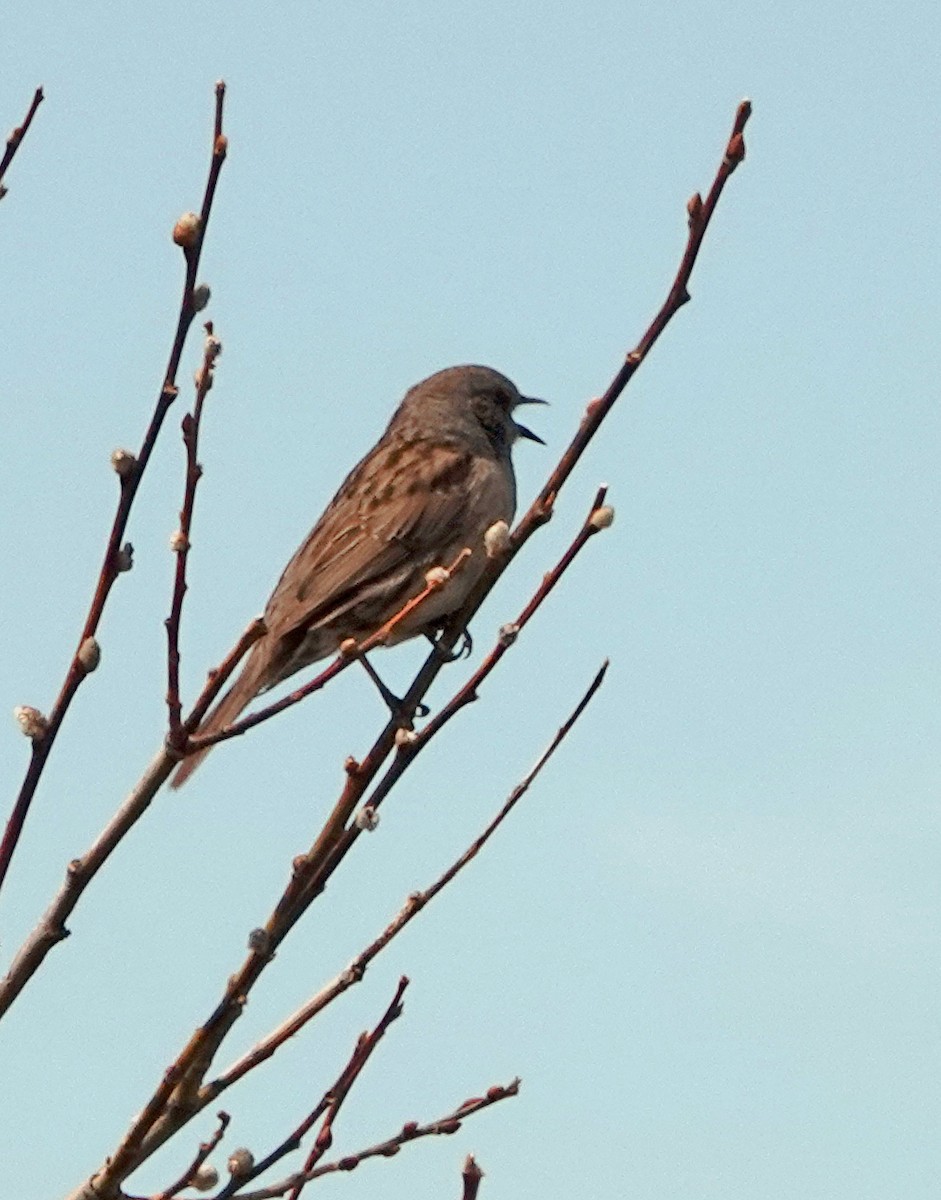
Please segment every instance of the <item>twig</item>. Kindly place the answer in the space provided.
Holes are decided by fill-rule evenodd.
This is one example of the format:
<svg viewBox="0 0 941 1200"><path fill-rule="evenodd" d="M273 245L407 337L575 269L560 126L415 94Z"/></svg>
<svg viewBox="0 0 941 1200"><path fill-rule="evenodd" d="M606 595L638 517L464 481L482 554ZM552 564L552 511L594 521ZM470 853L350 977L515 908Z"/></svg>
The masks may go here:
<svg viewBox="0 0 941 1200"><path fill-rule="evenodd" d="M462 1179L463 1185L462 1200L476 1200L478 1193L480 1182L484 1175L483 1171L477 1163L473 1155L467 1155L462 1170Z"/></svg>
<svg viewBox="0 0 941 1200"><path fill-rule="evenodd" d="M81 648L95 635L112 587L121 569L121 549L133 502L166 415L177 394L176 378L188 331L196 311L193 295L202 248L217 183L226 154L227 142L221 131L225 85L221 82L216 85L214 136L210 167L197 231L192 244L184 248L186 270L176 330L163 383L139 453L119 474L120 492L116 511L95 590L78 644L59 694L45 724L43 735L33 738L31 759L0 845L0 889L15 850L44 767L68 709L88 670L81 656Z"/></svg>
<svg viewBox="0 0 941 1200"><path fill-rule="evenodd" d="M214 1102L219 1095L267 1059L333 1001L364 978L368 966L415 917L476 857L531 786L570 731L602 684L608 667L607 659L596 674L581 700L525 777L516 785L497 814L469 847L425 890L412 893L402 908L380 934L356 956L349 966L295 1012L292 1016L214 1080L201 1087L199 1094L199 1107L203 1108Z"/></svg>
<svg viewBox="0 0 941 1200"><path fill-rule="evenodd" d="M602 423L673 317L691 298L688 287L703 239L728 178L745 157L744 129L752 111L751 101L743 100L738 107L729 140L713 183L705 201L696 192L687 203L688 229L687 244L680 264L666 299L637 344L627 355L624 363L603 395L589 405L576 434L541 491L512 534L512 557L546 519L557 495Z"/></svg>
<svg viewBox="0 0 941 1200"><path fill-rule="evenodd" d="M292 1176L269 1187L242 1194L240 1200L273 1200L284 1195L299 1182L306 1182L331 1173L352 1171L367 1159L375 1157L393 1157L406 1144L424 1137L454 1134L460 1130L464 1120L482 1110L511 1097L518 1095L521 1081L517 1078L504 1086L497 1085L489 1088L484 1096L471 1098L465 1101L449 1114L423 1125L413 1122L406 1123L399 1133L382 1142L355 1153L314 1167L311 1171Z"/></svg>
<svg viewBox="0 0 941 1200"><path fill-rule="evenodd" d="M302 1140L320 1118L324 1120L305 1163L303 1174L290 1194L290 1200L297 1200L308 1179L306 1177L323 1157L332 1144L335 1119L346 1098L387 1029L402 1014L402 998L409 983L407 977L401 976L395 995L374 1029L361 1035L347 1064L335 1082L326 1092L316 1107L284 1141L262 1160L255 1164L250 1173L230 1181L214 1200L226 1200L252 1180L267 1171L274 1163L300 1147Z"/></svg>
<svg viewBox="0 0 941 1200"><path fill-rule="evenodd" d="M209 671L206 685L197 700L190 715L185 723L186 728L196 728L206 715L219 693L251 646L267 633L267 629L264 620L256 617L248 626L234 647L218 667Z"/></svg>
<svg viewBox="0 0 941 1200"><path fill-rule="evenodd" d="M65 881L42 917L16 954L6 975L0 983L0 1018L5 1014L52 948L70 935L65 923L77 904L85 888L133 825L143 816L159 789L173 771L177 761L165 750L160 750L126 799L86 853L68 864Z"/></svg>
<svg viewBox="0 0 941 1200"><path fill-rule="evenodd" d="M185 1171L173 1184L154 1196L151 1200L174 1200L180 1191L191 1185L199 1169L206 1161L221 1141L230 1122L230 1115L221 1111L218 1115L219 1125L209 1141L201 1143L195 1156Z"/></svg>
<svg viewBox="0 0 941 1200"><path fill-rule="evenodd" d="M21 125L14 128L7 139L5 151L0 164L0 181L1 182L30 126L37 111L44 98L44 93L42 87L38 87L35 92L29 108ZM8 189L0 182L0 196L1 200L7 193Z"/></svg>
<svg viewBox="0 0 941 1200"><path fill-rule="evenodd" d="M207 322L202 365L196 376L196 392L193 412L184 417L181 425L186 456L186 472L183 503L181 508L179 530L174 534L173 547L177 556L173 594L170 613L165 622L168 641L168 680L167 703L169 711L169 730L168 741L171 748L179 748L185 737L181 718L182 706L179 687L179 636L183 604L187 588L186 573L196 492L203 470L198 461L198 441L203 407L209 391L213 384L215 362L221 352L221 344L214 334L212 322Z"/></svg>

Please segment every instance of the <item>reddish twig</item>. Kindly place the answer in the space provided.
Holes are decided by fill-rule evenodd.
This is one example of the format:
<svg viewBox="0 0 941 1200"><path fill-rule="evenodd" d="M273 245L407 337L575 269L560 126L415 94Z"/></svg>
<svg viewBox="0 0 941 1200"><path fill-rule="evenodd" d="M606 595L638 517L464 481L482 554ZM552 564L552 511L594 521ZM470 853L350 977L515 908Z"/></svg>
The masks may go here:
<svg viewBox="0 0 941 1200"><path fill-rule="evenodd" d="M194 1178L199 1170L222 1140L231 1118L227 1113L221 1111L218 1115L219 1123L217 1129L209 1140L200 1144L197 1153L185 1171L173 1184L154 1196L151 1200L174 1200L180 1191L193 1184Z"/></svg>
<svg viewBox="0 0 941 1200"><path fill-rule="evenodd" d="M372 1032L361 1035L347 1064L334 1084L329 1088L315 1108L288 1137L263 1160L255 1165L250 1175L243 1179L233 1180L217 1195L216 1200L225 1200L253 1178L257 1178L283 1157L300 1147L303 1139L320 1118L324 1120L305 1163L303 1174L291 1191L289 1200L297 1200L308 1181L306 1177L329 1150L333 1140L333 1124L342 1105L376 1047L390 1025L402 1013L402 998L409 982L406 976L401 976L392 1001Z"/></svg>
<svg viewBox="0 0 941 1200"><path fill-rule="evenodd" d="M541 491L514 531L512 537L512 557L547 518L555 498L604 420L673 317L691 299L688 286L706 232L728 178L745 157L744 129L752 111L751 101L743 100L737 109L732 131L715 178L705 201L696 192L687 204L688 234L685 251L666 299L637 344L627 355L624 363L602 396L589 405L575 436Z"/></svg>
<svg viewBox="0 0 941 1200"><path fill-rule="evenodd" d="M215 363L222 349L221 343L214 335L212 322L207 322L202 365L196 376L196 392L193 412L184 416L181 427L186 455L186 477L178 531L174 534L173 547L177 555L173 594L170 613L165 622L168 641L168 679L167 702L169 713L169 728L168 743L171 748L179 748L185 737L181 719L182 707L179 685L179 636L184 598L187 590L186 573L197 484L202 474L202 468L198 461L198 441L203 408L208 393L213 384Z"/></svg>
<svg viewBox="0 0 941 1200"><path fill-rule="evenodd" d="M3 178L34 118L38 109L44 98L44 93L42 87L38 87L35 92L29 108L22 124L14 128L7 139L5 151L0 162L0 200L6 195L8 190L2 183Z"/></svg>
<svg viewBox="0 0 941 1200"><path fill-rule="evenodd" d="M454 1134L461 1129L463 1121L478 1112L504 1100L518 1095L521 1082L518 1078L504 1086L496 1085L488 1089L485 1096L467 1099L451 1113L423 1125L413 1121L405 1124L400 1132L384 1141L357 1152L315 1167L311 1170L258 1190L241 1194L241 1200L273 1200L286 1194L300 1182L307 1182L331 1173L352 1171L367 1159L378 1157L389 1158L398 1153L404 1145L425 1137Z"/></svg>
<svg viewBox="0 0 941 1200"><path fill-rule="evenodd" d="M184 246L186 270L177 326L164 379L151 420L136 458L124 458L124 469L119 469L120 491L117 507L93 598L74 654L61 689L40 736L33 738L30 763L0 845L0 888L3 883L46 762L68 709L88 670L81 656L81 648L95 635L112 587L122 567L122 545L133 502L166 415L177 394L176 378L187 335L196 311L193 295L202 247L219 176L226 154L227 142L221 131L225 86L221 82L216 85L215 129L210 167L198 226L189 245Z"/></svg>
<svg viewBox="0 0 941 1200"><path fill-rule="evenodd" d="M209 671L207 681L184 725L187 730L197 727L204 718L221 690L252 645L267 633L267 629L263 618L256 618L248 626L234 647L218 667Z"/></svg>
<svg viewBox="0 0 941 1200"><path fill-rule="evenodd" d="M473 1155L467 1155L462 1170L462 1181L463 1185L462 1200L475 1200L478 1194L480 1182L484 1175L483 1171L477 1163Z"/></svg>

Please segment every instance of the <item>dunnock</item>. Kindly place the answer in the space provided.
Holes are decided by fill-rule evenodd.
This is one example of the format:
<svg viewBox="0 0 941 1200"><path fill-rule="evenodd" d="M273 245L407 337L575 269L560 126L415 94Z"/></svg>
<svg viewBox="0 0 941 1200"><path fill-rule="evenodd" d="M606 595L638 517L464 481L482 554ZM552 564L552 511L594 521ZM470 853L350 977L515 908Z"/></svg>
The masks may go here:
<svg viewBox="0 0 941 1200"><path fill-rule="evenodd" d="M350 473L284 571L263 612L268 632L252 647L237 679L196 731L200 735L217 732L233 722L255 697L299 670L331 654L349 637L359 642L375 632L425 588L428 569L449 566L466 547L471 553L455 576L394 628L387 645L436 630L462 604L486 563L484 533L498 521L512 522L517 499L510 450L517 436L542 441L512 417L518 405L541 402L522 396L510 380L488 367L468 365L441 370L409 390L377 444ZM185 758L171 784L180 787L209 750Z"/></svg>

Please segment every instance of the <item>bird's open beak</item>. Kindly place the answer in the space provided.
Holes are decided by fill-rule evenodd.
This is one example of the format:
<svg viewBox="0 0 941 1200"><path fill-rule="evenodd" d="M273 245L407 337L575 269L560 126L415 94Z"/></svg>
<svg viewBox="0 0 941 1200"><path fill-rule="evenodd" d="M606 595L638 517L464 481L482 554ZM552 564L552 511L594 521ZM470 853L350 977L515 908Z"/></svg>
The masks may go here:
<svg viewBox="0 0 941 1200"><path fill-rule="evenodd" d="M535 442L542 445L546 444L542 438L525 426L514 420L514 423L518 436ZM526 397L524 396L518 401L517 406L534 404L539 405L547 405L548 401L538 398Z"/></svg>

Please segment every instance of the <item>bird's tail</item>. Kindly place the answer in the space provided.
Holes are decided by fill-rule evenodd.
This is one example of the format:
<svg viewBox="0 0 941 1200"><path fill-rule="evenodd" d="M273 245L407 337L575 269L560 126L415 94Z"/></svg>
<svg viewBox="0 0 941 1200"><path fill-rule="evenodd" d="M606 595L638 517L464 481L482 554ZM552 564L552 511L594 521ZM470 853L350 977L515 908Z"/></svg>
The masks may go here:
<svg viewBox="0 0 941 1200"><path fill-rule="evenodd" d="M264 676L267 665L267 658L260 643L251 652L238 678L212 709L195 732L195 737L217 733L236 720L264 686ZM211 746L187 756L180 764L170 782L171 789L176 789L182 786L211 750Z"/></svg>

